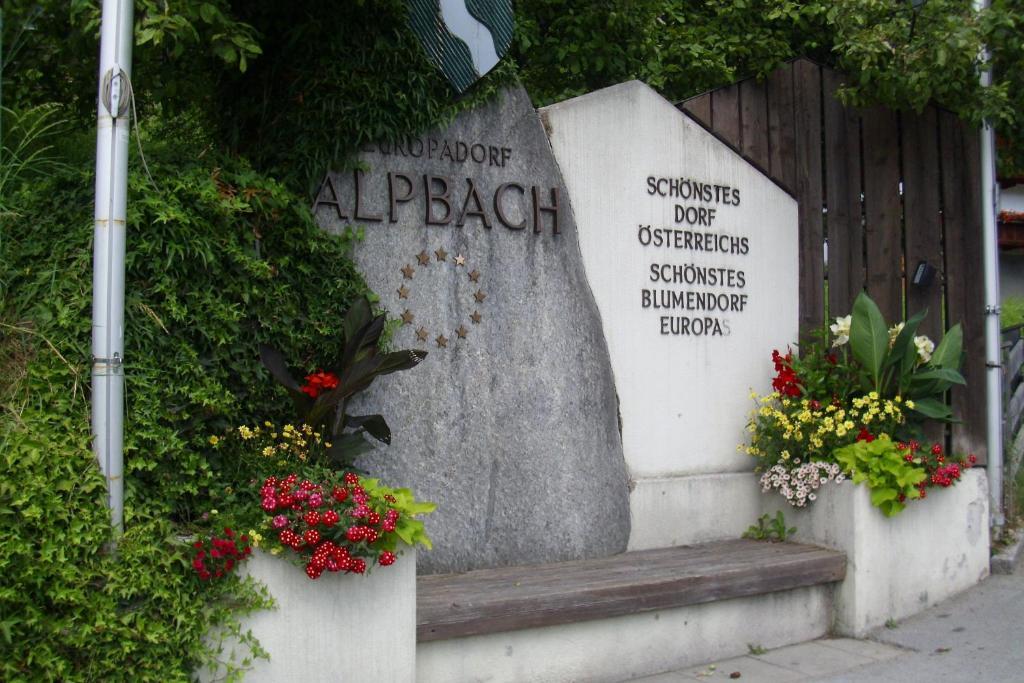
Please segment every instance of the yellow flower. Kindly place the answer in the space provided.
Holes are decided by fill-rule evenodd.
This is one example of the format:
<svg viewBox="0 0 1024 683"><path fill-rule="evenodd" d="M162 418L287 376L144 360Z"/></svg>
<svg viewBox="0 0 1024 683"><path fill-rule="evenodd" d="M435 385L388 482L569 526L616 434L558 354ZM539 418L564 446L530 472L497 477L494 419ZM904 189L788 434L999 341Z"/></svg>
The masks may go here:
<svg viewBox="0 0 1024 683"><path fill-rule="evenodd" d="M218 436L217 435L213 435L209 437L209 443L212 445L216 446L220 440Z"/></svg>
<svg viewBox="0 0 1024 683"><path fill-rule="evenodd" d="M906 407L910 409L914 409L915 405L913 401L908 399L905 403Z"/></svg>
<svg viewBox="0 0 1024 683"><path fill-rule="evenodd" d="M262 454L266 457L272 457L275 451L274 447L270 446L268 446L263 449Z"/></svg>
<svg viewBox="0 0 1024 683"><path fill-rule="evenodd" d="M784 460L789 460L791 456L790 452L787 450L783 450L780 455L781 459Z"/></svg>
<svg viewBox="0 0 1024 683"><path fill-rule="evenodd" d="M262 542L263 538L259 533L252 529L248 531L249 538L250 536L252 547L259 547L260 543Z"/></svg>
<svg viewBox="0 0 1024 683"><path fill-rule="evenodd" d="M270 428L274 425L269 421L265 421L264 424L267 428Z"/></svg>

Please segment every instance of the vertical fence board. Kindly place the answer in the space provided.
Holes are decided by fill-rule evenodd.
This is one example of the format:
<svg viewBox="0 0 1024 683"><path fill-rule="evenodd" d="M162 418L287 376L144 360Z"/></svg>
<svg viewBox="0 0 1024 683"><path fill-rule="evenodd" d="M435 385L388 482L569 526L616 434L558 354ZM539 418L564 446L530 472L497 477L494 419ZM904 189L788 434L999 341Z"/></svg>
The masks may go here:
<svg viewBox="0 0 1024 683"><path fill-rule="evenodd" d="M980 251L980 188L978 184L978 142L976 133L947 112L940 112L940 120L942 165L943 209L945 237L947 312L947 326L963 323L965 358L963 372L968 386L950 391L953 411L962 422L952 425L953 450L976 454L981 462L985 462L987 453L985 445L985 378L982 288L977 280L982 271Z"/></svg>
<svg viewBox="0 0 1024 683"><path fill-rule="evenodd" d="M794 65L794 112L796 148L796 185L799 215L800 275L800 326L802 334L818 329L824 320L824 245L822 208L823 204L821 131L821 72L817 65L807 60L799 60Z"/></svg>
<svg viewBox="0 0 1024 683"><path fill-rule="evenodd" d="M867 289L888 322L903 319L901 258L902 254L901 201L899 194L900 177L897 115L891 110L876 106L863 112L863 161L865 168L864 178Z"/></svg>
<svg viewBox="0 0 1024 683"><path fill-rule="evenodd" d="M793 111L793 64L785 64L773 72L766 81L766 90L769 100L768 112L769 128L769 154L770 162L769 169L771 177L795 193L796 185L795 137Z"/></svg>
<svg viewBox="0 0 1024 683"><path fill-rule="evenodd" d="M908 316L926 308L930 311L919 329L935 341L940 338L943 329L942 312L942 282L943 276L939 162L938 158L937 111L930 106L921 114L905 112L901 114L903 161L905 240L905 262L908 278L906 286ZM917 264L922 261L928 262L937 271L931 283L926 286L915 285L910 282Z"/></svg>
<svg viewBox="0 0 1024 683"><path fill-rule="evenodd" d="M984 312L980 282L981 265L980 190L977 184L977 135L948 113L929 108L922 115L900 114L880 107L862 111L843 107L834 97L842 76L804 59L777 68L762 85L752 79L687 100L679 106L766 169L771 177L798 196L800 237L800 321L802 332L821 323L825 311L823 242L826 229L829 242L828 305L830 316L848 313L857 294L866 287L890 322L926 306L932 311L921 330L935 338L953 322L964 322L967 389L951 392L954 409L963 422L953 427L953 447L984 459ZM921 289L905 282L921 259L939 269L931 286ZM827 203L827 221L820 210Z"/></svg>
<svg viewBox="0 0 1024 683"><path fill-rule="evenodd" d="M748 79L740 83L741 125L742 152L763 170L768 171L770 163L768 141L768 116L766 87L763 83L759 83L754 79Z"/></svg>
<svg viewBox="0 0 1024 683"><path fill-rule="evenodd" d="M738 83L730 86L718 89L712 92L712 127L715 132L737 149L741 148L740 115L740 89Z"/></svg>
<svg viewBox="0 0 1024 683"><path fill-rule="evenodd" d="M984 326L985 322L984 287L981 278L984 271L981 234L981 221L982 201L980 183L980 143L978 131L960 120L955 123L963 140L964 162L958 184L964 194L965 228L960 245L964 267L962 282L964 341L965 360L963 368L967 386L956 393L963 394L964 409L961 414L962 423L954 425L952 433L954 450L976 453L983 463L987 460L986 433L986 376Z"/></svg>
<svg viewBox="0 0 1024 683"><path fill-rule="evenodd" d="M711 129L711 93L705 93L705 94L689 99L681 103L680 107L692 115L706 127Z"/></svg>
<svg viewBox="0 0 1024 683"><path fill-rule="evenodd" d="M829 315L833 317L849 314L856 295L864 289L864 239L862 219L861 185L860 126L859 115L855 110L844 107L835 96L842 81L841 75L829 69L823 69L823 80L826 188L828 248L828 293Z"/></svg>

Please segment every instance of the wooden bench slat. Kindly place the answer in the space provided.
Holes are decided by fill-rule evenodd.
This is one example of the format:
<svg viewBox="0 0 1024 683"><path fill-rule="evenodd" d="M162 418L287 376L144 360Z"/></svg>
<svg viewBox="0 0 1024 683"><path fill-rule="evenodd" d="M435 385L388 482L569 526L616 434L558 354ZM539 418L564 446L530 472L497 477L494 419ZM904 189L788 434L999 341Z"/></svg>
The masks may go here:
<svg viewBox="0 0 1024 683"><path fill-rule="evenodd" d="M845 576L845 554L802 544L733 540L692 546L632 552L610 557L527 567L504 567L457 574L424 576L417 580L417 635L420 642L589 620L755 595L837 581Z"/></svg>

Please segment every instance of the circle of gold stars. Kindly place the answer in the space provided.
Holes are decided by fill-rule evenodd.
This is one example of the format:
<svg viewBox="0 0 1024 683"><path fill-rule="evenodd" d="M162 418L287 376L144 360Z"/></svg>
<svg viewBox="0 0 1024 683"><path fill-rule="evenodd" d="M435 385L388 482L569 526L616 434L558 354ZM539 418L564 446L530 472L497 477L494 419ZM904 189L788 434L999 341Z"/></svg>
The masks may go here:
<svg viewBox="0 0 1024 683"><path fill-rule="evenodd" d="M449 259L450 254L442 247L431 253L425 249L415 256L413 260L399 269L403 279L399 287L396 291L399 299L408 300L412 290L410 286L418 268L427 268L433 263L451 264L457 271L461 267L469 281L478 286L472 297L478 305L483 303L487 297L480 284L481 273L474 268L470 270L466 258L463 254L457 254ZM484 315L478 310L474 310L469 317L470 328L461 323L452 333L454 337L447 337L443 332L434 338L437 348L447 348L452 341L467 340L473 326L481 324ZM415 332L416 340L426 343L432 334L423 324L416 326ZM415 326L415 315L407 306L400 317L403 326Z"/></svg>

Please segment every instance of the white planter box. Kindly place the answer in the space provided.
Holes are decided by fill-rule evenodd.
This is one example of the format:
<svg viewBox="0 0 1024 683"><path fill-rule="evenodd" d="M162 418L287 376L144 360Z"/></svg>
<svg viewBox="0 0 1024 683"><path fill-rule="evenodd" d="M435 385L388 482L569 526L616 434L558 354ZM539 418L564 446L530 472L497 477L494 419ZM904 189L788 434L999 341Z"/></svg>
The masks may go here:
<svg viewBox="0 0 1024 683"><path fill-rule="evenodd" d="M381 683L413 683L415 679L416 627L416 553L407 548L391 567L375 567L369 576L325 573L316 580L310 580L299 566L257 550L242 566L242 571L265 584L276 602L276 609L257 612L243 619L242 632L249 628L270 656L270 660L257 660L244 677L245 682L288 683L309 683L347 681L375 681ZM200 680L209 680L209 676L200 674Z"/></svg>
<svg viewBox="0 0 1024 683"><path fill-rule="evenodd" d="M834 633L859 637L890 619L900 619L917 613L979 582L989 573L989 504L987 480L983 469L966 470L960 482L948 489L928 489L927 499L911 501L905 510L889 519L870 503L870 489L847 482L825 485L818 493L818 500L805 510L788 507L779 496L764 496L767 511L783 510L788 525L798 528L794 540L842 550L848 555L847 577L836 589L834 609Z"/></svg>

